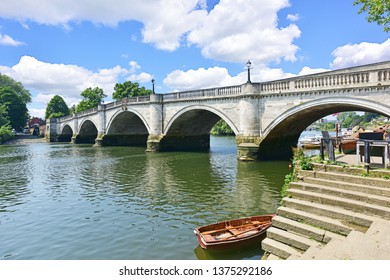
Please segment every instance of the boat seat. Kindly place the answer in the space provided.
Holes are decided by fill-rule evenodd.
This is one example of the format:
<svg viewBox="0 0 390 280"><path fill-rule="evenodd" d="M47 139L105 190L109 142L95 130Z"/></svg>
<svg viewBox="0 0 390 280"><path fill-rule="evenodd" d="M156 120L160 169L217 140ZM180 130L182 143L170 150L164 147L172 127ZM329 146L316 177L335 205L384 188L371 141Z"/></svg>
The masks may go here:
<svg viewBox="0 0 390 280"><path fill-rule="evenodd" d="M230 232L234 235L240 234L240 231L236 229L229 229Z"/></svg>

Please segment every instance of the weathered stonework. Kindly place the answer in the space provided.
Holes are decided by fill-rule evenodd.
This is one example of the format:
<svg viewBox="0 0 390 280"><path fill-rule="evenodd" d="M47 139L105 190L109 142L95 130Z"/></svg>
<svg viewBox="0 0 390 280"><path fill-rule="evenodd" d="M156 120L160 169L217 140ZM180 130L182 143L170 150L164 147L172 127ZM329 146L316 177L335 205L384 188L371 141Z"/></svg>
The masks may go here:
<svg viewBox="0 0 390 280"><path fill-rule="evenodd" d="M139 145L141 141L146 142L147 151L155 151L193 149L207 150L210 144L209 135L211 128L219 119L223 119L231 128L235 134L238 148L238 158L244 160L289 158L291 154L291 147L295 145L300 133L313 122L332 113L346 111L369 111L390 117L390 61L368 65L262 83L248 83L237 86L181 92L129 98L125 100L109 103L90 110L48 122L47 136L48 141L69 140L70 134L74 143L86 142L101 145Z"/></svg>

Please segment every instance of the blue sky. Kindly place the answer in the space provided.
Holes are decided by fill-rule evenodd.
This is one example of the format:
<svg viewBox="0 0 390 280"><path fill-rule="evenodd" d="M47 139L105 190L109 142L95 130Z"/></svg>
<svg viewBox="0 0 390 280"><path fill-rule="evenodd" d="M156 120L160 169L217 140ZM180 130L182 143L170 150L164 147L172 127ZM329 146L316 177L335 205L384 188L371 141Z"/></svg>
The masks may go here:
<svg viewBox="0 0 390 280"><path fill-rule="evenodd" d="M359 7L353 5L353 0L178 0L150 0L146 1L128 0L1 0L0 5L0 72L20 81L31 92L33 101L28 106L31 116L43 117L47 102L56 94L62 95L70 107L80 101L80 92L89 87L101 87L108 96L105 101L110 102L114 84L128 80L139 83L147 88L151 88L151 78L155 79L156 91L162 93L184 90L240 84L246 81L245 63L249 59L253 62L252 81L258 82L382 61L390 60L390 34L384 32L382 27L366 21L366 15L358 13Z"/></svg>

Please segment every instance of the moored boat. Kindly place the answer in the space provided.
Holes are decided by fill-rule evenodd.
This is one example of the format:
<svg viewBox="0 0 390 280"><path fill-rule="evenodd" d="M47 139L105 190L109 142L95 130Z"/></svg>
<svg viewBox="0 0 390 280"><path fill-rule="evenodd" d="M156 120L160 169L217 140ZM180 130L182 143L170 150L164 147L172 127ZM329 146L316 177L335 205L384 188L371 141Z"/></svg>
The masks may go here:
<svg viewBox="0 0 390 280"><path fill-rule="evenodd" d="M303 138L300 140L300 144L303 148L308 149L319 149L321 144L321 138L323 137L315 135L317 136L307 136Z"/></svg>
<svg viewBox="0 0 390 280"><path fill-rule="evenodd" d="M218 249L231 247L235 245L240 245L255 238L259 237L264 234L266 230L272 225L272 218L276 215L272 214L267 214L269 215L255 216L225 221L203 226L193 230L200 245L203 249L212 248L218 248Z"/></svg>

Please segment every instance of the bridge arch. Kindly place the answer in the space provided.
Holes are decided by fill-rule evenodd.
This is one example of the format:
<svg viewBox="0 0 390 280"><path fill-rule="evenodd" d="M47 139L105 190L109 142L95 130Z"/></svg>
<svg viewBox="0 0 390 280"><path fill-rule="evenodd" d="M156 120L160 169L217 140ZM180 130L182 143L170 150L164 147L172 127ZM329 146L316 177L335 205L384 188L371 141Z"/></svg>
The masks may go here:
<svg viewBox="0 0 390 280"><path fill-rule="evenodd" d="M95 143L95 139L96 139L98 134L97 125L91 120L87 118L83 120L79 126L79 131L77 135L76 136L75 143Z"/></svg>
<svg viewBox="0 0 390 280"><path fill-rule="evenodd" d="M327 97L303 103L287 110L274 119L265 129L262 134L263 140L260 145L259 154L259 159L269 159L267 158L280 159L291 158L292 154L291 147L296 146L299 137L303 130L317 120L331 114L346 111L363 111L376 113L390 117L390 107L371 100L351 97ZM270 153L272 150L272 156Z"/></svg>
<svg viewBox="0 0 390 280"><path fill-rule="evenodd" d="M62 128L57 140L59 142L71 142L72 137L74 133L73 130L69 124L65 124Z"/></svg>
<svg viewBox="0 0 390 280"><path fill-rule="evenodd" d="M106 134L103 137L102 141L102 145L119 146L145 146L146 144L150 129L147 123L144 118L141 114L134 110L119 110L112 116L107 126Z"/></svg>
<svg viewBox="0 0 390 280"><path fill-rule="evenodd" d="M234 122L223 112L210 106L204 105L190 105L192 106L187 106L174 114L165 127L164 132L164 137L161 142L161 146L162 150L171 150L175 149L188 150L208 150L210 147L210 132L213 126L222 118L230 127L237 136L238 132L238 129Z"/></svg>

